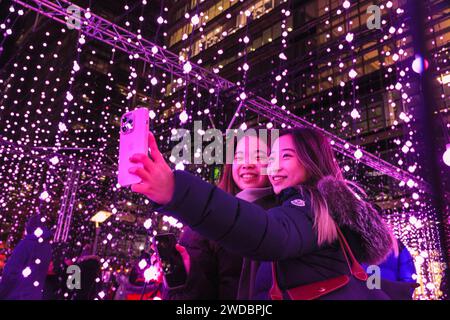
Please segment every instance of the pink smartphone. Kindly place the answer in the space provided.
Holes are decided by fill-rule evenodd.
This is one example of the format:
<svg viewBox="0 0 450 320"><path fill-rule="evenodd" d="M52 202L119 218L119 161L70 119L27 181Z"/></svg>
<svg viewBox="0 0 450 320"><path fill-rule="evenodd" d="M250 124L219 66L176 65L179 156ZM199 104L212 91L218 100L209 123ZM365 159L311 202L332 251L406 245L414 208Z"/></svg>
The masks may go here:
<svg viewBox="0 0 450 320"><path fill-rule="evenodd" d="M148 154L149 115L149 112L147 108L141 107L125 114L121 117L120 124L120 135L119 158L118 183L122 186L128 186L132 184L140 183L141 179L137 176L128 172L130 167L138 166L142 167L142 165L130 162L129 159L132 155L137 153Z"/></svg>

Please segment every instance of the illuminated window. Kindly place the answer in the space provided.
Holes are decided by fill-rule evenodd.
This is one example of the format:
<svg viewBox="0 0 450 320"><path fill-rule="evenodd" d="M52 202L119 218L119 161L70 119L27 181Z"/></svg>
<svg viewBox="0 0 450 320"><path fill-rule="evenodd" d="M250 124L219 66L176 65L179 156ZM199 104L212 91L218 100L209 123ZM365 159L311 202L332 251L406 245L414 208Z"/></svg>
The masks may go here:
<svg viewBox="0 0 450 320"><path fill-rule="evenodd" d="M259 37L255 39L254 40L252 44L252 48L256 49L262 46L263 44L262 37Z"/></svg>
<svg viewBox="0 0 450 320"><path fill-rule="evenodd" d="M236 0L232 1L228 0L220 0L222 1L217 1L205 11L205 15L200 19L201 23L196 26L195 29L199 28L203 22L209 22L217 16L221 14L232 6L241 2ZM242 10L242 11L251 10L253 18L264 15L282 2L279 0L261 0ZM223 23L227 24L230 22L234 25L231 27L223 27L223 30L230 34L246 25L249 21L244 13L233 19L228 19ZM192 31L192 25L188 22L173 34L169 40L169 47L172 46L181 40L184 33L189 35ZM292 27L292 17L288 17L288 26ZM197 1L192 1L190 9L194 8L194 3ZM222 36L218 36L218 42L224 37ZM216 42L210 40L210 46ZM184 30L179 35L180 30ZM204 19L207 15L208 20ZM218 9L222 7L222 10ZM201 42L201 40L195 40Z"/></svg>

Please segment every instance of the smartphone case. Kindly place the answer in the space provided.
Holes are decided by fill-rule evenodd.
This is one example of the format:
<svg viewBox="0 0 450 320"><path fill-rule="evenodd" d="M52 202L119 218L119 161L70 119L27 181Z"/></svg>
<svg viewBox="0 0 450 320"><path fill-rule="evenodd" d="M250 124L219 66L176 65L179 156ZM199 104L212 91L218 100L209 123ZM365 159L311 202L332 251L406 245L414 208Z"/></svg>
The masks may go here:
<svg viewBox="0 0 450 320"><path fill-rule="evenodd" d="M141 182L141 179L137 176L128 172L129 168L137 166L143 168L142 164L131 163L128 158L137 153L148 154L149 115L149 112L147 108L142 107L126 113L121 117L120 126L120 135L119 158L118 183L122 186L127 186Z"/></svg>

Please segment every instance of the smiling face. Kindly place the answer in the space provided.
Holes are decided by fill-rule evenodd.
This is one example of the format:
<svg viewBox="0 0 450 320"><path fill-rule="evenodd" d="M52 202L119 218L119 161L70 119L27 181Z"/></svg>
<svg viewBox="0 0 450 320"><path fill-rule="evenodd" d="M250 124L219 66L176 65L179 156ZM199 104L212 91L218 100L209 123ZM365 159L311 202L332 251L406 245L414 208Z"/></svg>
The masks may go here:
<svg viewBox="0 0 450 320"><path fill-rule="evenodd" d="M274 190L274 194L278 194L284 189L304 183L307 179L307 174L305 168L300 162L295 149L294 141L291 135L287 134L282 136L275 141L272 147L271 154L270 153L268 168L269 178Z"/></svg>
<svg viewBox="0 0 450 320"><path fill-rule="evenodd" d="M267 167L267 144L254 136L246 136L238 141L232 167L232 173L233 179L239 189L243 190L249 188L259 188L269 186L269 181L267 175L264 174Z"/></svg>

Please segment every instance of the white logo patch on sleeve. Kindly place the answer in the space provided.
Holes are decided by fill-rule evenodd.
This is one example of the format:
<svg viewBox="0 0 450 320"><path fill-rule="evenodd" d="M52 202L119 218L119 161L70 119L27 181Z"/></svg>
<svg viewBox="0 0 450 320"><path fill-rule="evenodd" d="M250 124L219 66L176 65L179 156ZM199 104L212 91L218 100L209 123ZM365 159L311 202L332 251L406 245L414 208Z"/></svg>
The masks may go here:
<svg viewBox="0 0 450 320"><path fill-rule="evenodd" d="M292 204L296 206L303 207L306 205L304 200L298 199L294 199L296 200L292 200L291 203Z"/></svg>

